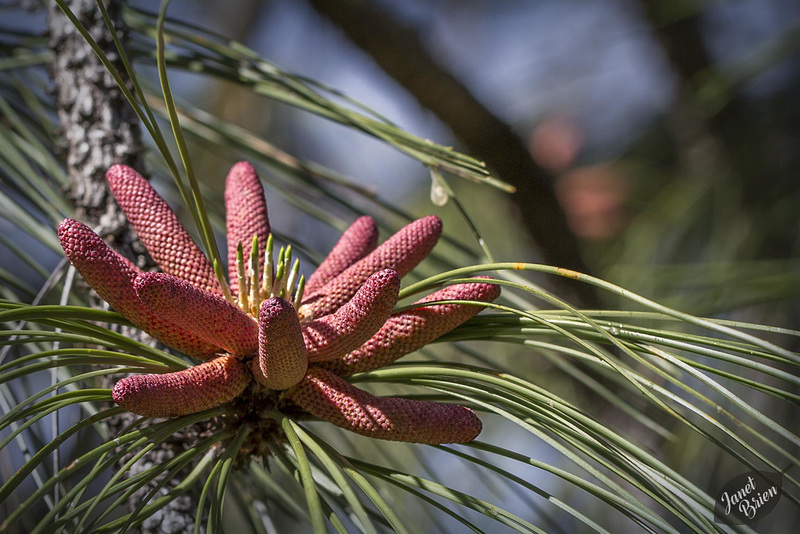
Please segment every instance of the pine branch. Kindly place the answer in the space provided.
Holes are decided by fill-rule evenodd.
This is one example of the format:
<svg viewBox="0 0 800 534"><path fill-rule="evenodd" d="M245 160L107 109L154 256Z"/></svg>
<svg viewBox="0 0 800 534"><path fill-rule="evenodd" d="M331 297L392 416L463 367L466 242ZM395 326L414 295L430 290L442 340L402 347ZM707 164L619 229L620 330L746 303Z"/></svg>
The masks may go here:
<svg viewBox="0 0 800 534"><path fill-rule="evenodd" d="M554 194L552 177L534 162L524 142L512 129L477 100L459 80L431 56L414 29L401 23L372 3L360 1L310 0L315 9L340 28L351 41L370 55L381 68L414 96L420 104L434 112L466 146L469 153L485 161L500 179L516 187L517 191L513 198L525 226L538 245L546 261L555 265L583 272L588 272L575 237L567 226L565 216ZM585 286L577 286L584 304L589 306L597 304L597 295Z"/></svg>
<svg viewBox="0 0 800 534"><path fill-rule="evenodd" d="M143 161L143 147L138 120L116 83L79 32L67 17L55 4L51 4L49 20L51 47L55 54L51 69L55 85L65 160L70 181L69 197L77 209L78 218L99 230L99 234L113 236L116 249L144 268L154 267L154 263L130 229L124 215L112 198L106 184L105 173L114 164L122 163L141 169ZM194 527L195 501L190 493L177 498L141 525L141 532L188 532ZM108 29L94 0L67 0L69 7L122 74L124 69ZM181 435L154 448L138 461L131 475L169 460L180 449ZM105 5L123 44L127 33L121 14L121 2L110 0ZM125 413L108 421L112 434L116 434L131 423L135 416ZM128 503L132 512L153 486L154 481L135 494ZM131 329L123 333L140 341L150 338L138 330ZM101 299L93 299L95 303L102 305Z"/></svg>

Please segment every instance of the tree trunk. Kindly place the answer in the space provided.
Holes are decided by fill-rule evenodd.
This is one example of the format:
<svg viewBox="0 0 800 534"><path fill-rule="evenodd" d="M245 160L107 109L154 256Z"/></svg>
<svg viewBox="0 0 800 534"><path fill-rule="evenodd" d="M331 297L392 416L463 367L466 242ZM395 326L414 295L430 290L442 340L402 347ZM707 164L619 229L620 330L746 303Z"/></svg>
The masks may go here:
<svg viewBox="0 0 800 534"><path fill-rule="evenodd" d="M51 47L55 54L51 72L54 79L63 144L62 148L70 180L69 198L76 208L78 218L92 227L100 234L114 242L114 248L145 270L155 265L128 226L124 215L114 201L106 185L105 172L113 164L124 163L142 171L143 146L137 117L114 80L88 44L66 16L55 4L51 4L49 16ZM191 493L180 497L146 520L140 527L140 533L181 533L193 530L196 504ZM123 66L107 27L94 0L67 0L67 5L113 63L118 72L123 73ZM150 451L130 470L130 476L164 462L173 456L175 447L180 448L181 436L177 436ZM121 17L121 1L106 0L106 8L121 40L124 44L127 32ZM107 422L112 435L126 426L135 418L132 414L124 414ZM150 489L148 484L128 502L132 512ZM147 336L131 328L125 334L143 341Z"/></svg>
<svg viewBox="0 0 800 534"><path fill-rule="evenodd" d="M55 57L52 67L67 168L71 184L69 195L78 211L79 218L106 231L117 231L125 225L125 218L111 198L105 183L105 172L112 164L123 163L141 169L142 155L141 137L137 117L112 77L78 31L56 5L51 4L49 24L52 45ZM94 0L68 0L67 4L119 71L123 72L122 65L109 32ZM121 20L119 1L107 2L107 8L121 38L125 37L125 30Z"/></svg>

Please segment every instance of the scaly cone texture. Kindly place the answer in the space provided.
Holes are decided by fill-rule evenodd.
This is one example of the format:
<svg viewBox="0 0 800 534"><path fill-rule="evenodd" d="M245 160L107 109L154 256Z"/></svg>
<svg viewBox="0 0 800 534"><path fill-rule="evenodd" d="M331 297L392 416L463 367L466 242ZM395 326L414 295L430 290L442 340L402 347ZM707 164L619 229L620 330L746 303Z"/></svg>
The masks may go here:
<svg viewBox="0 0 800 534"><path fill-rule="evenodd" d="M164 343L194 357L207 358L218 352L218 347L205 342L178 326L160 317L158 313L146 307L137 296L133 283L142 272L129 261L108 247L98 235L85 225L72 219L66 219L58 226L58 234L63 248L67 257L93 289L116 310L138 327Z"/></svg>
<svg viewBox="0 0 800 534"><path fill-rule="evenodd" d="M148 251L160 268L166 273L186 280L199 288L217 294L221 294L221 290L215 277L212 265L187 232L173 211L144 178L131 168L123 165L115 165L108 170L106 177L110 188L117 202Z"/></svg>
<svg viewBox="0 0 800 534"><path fill-rule="evenodd" d="M269 389L284 390L294 385L303 378L308 366L308 360L301 327L293 306L284 299L273 297L263 302L260 310L259 329L259 356L251 361L254 379Z"/></svg>
<svg viewBox="0 0 800 534"><path fill-rule="evenodd" d="M235 297L222 291L207 261L172 211L143 178L127 167L114 166L107 175L115 197L164 273L144 273L109 248L92 230L77 221L66 219L59 227L59 238L68 258L89 284L123 316L164 343L207 362L182 371L160 375L132 376L119 381L112 392L115 403L143 416L166 417L193 413L232 401L253 381L265 388L284 391L282 398L315 416L357 433L381 439L423 443L465 442L475 438L482 427L475 413L465 407L399 398L376 397L346 382L342 376L383 366L445 334L480 311L480 303L492 302L499 294L498 286L480 281L446 287L417 302L421 306L393 315L401 278L427 256L441 234L441 221L432 215L410 223L376 249L377 229L373 220L363 216L350 227L308 282L305 300L293 304L292 284L264 267L264 252L270 229L262 186L251 164L236 163L225 183L231 288L244 287L247 293ZM449 299L478 301L474 304L423 304ZM249 263L237 263L236 251L240 244ZM259 248L257 256L249 256L255 235ZM238 281L239 269L246 278Z"/></svg>
<svg viewBox="0 0 800 534"><path fill-rule="evenodd" d="M338 360L324 364L323 367L341 376L348 376L355 373L368 371L389 365L399 357L418 350L472 317L482 310L480 306L464 304L435 304L416 308L391 316L374 336L361 346ZM451 300L471 300L483 302L492 302L500 295L500 286L487 283L466 283L446 287L413 303L421 305L429 302Z"/></svg>
<svg viewBox="0 0 800 534"><path fill-rule="evenodd" d="M242 161L235 164L231 169L226 179L225 198L229 278L232 294L238 293L238 275L236 267L237 246L241 243L243 248L244 258L248 258L251 252L253 235L258 235L259 252L258 257L260 270L264 268L264 250L270 230L267 207L262 185L254 167L250 163Z"/></svg>
<svg viewBox="0 0 800 534"><path fill-rule="evenodd" d="M397 300L400 284L400 277L395 270L385 269L370 276L358 290L350 301L333 313L304 325L303 332L309 361L320 361L331 360L358 348L378 331L389 316Z"/></svg>
<svg viewBox="0 0 800 534"><path fill-rule="evenodd" d="M317 417L358 434L379 439L431 444L452 443L462 443L476 439L482 428L481 421L470 409L459 406L400 398L378 397L360 389L330 372L319 367L311 367L305 380L290 392L292 400Z"/></svg>
<svg viewBox="0 0 800 534"><path fill-rule="evenodd" d="M205 410L230 401L240 395L250 381L250 377L243 363L233 356L225 355L193 367L176 372L164 374L137 375L129 377L118 382L113 389L112 398L116 403L130 411L144 416L157 417L181 416Z"/></svg>
<svg viewBox="0 0 800 534"><path fill-rule="evenodd" d="M370 275L381 269L394 269L401 277L409 272L428 255L440 237L442 229L441 220L435 215L416 220L407 225L368 255L349 266L337 276L332 279L313 294L308 293L299 313L305 318L313 318L329 314L349 300L364 283Z"/></svg>
<svg viewBox="0 0 800 534"><path fill-rule="evenodd" d="M377 225L371 217L363 216L355 221L345 232L328 255L306 282L305 292L310 296L331 280L340 274L348 267L374 250L377 245L378 235Z"/></svg>
<svg viewBox="0 0 800 534"><path fill-rule="evenodd" d="M187 331L208 344L217 346L231 354L241 357L255 353L258 348L257 335L257 326L253 319L236 306L221 297L198 288L186 281L163 273L143 273L134 280L134 288L141 302L149 309L154 311L162 318Z"/></svg>

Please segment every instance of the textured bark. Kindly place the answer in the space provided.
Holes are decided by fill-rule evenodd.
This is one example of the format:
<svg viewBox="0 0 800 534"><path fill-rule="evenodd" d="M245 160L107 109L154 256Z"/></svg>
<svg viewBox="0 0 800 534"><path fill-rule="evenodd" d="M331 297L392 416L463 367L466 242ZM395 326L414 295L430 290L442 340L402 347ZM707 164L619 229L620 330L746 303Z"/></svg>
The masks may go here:
<svg viewBox="0 0 800 534"><path fill-rule="evenodd" d="M56 53L51 71L55 84L64 153L71 184L69 195L78 211L78 218L93 225L99 224L105 232L118 231L125 225L125 220L111 198L105 183L105 173L113 164L122 163L141 169L142 147L138 121L135 114L111 76L77 30L58 7L52 3L49 24L52 50ZM121 73L122 65L110 35L94 0L70 0L67 4ZM120 17L120 2L106 2L110 17L114 20L121 38L126 37Z"/></svg>
<svg viewBox="0 0 800 534"><path fill-rule="evenodd" d="M114 248L144 269L155 265L128 227L124 216L112 198L106 185L105 173L112 165L123 163L141 170L143 147L137 118L112 77L74 26L55 4L50 4L49 28L54 59L51 69L55 87L61 130L63 157L66 162L71 185L68 194L77 210L76 217L115 241ZM181 533L193 530L196 507L191 495L183 495L141 524L141 533ZM94 0L67 0L67 4L121 73L122 65L111 37ZM170 442L149 452L131 470L131 475L169 460L185 440L185 436L174 436ZM126 32L120 16L121 1L107 0L106 7L124 43ZM133 420L133 414L124 414L108 423L112 433L118 432ZM146 487L130 500L129 505L133 511L139 501L151 488ZM123 332L131 337L141 336L140 330Z"/></svg>
<svg viewBox="0 0 800 534"><path fill-rule="evenodd" d="M414 28L402 24L372 2L357 0L310 0L315 9L339 27L352 42L370 55L381 68L414 96L420 104L435 113L465 145L470 153L482 160L502 179L518 189L513 197L525 226L538 245L546 261L561 267L588 273L575 237L567 226L565 216L554 194L553 177L534 162L525 143L512 129L478 101L460 81L430 55L422 43ZM567 286L578 292L585 305L595 305L598 299L589 285Z"/></svg>

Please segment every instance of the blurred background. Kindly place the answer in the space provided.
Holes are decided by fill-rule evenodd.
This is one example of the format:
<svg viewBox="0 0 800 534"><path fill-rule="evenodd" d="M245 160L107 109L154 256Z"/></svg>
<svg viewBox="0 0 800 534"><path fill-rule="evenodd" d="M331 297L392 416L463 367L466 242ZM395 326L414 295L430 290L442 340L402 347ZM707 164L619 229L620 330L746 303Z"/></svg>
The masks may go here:
<svg viewBox="0 0 800 534"><path fill-rule="evenodd" d="M450 183L480 232L493 237L491 248L497 260L539 261L582 269L690 312L708 314L767 303L765 320L790 326L798 310L798 170L800 166L800 3L786 0L741 0L721 2L597 1L377 1L370 2L284 1L176 2L170 6L170 15L240 41L288 71L319 81L370 107L412 133L461 150L486 162L495 174L518 189L513 196L453 179ZM171 77L180 101L264 138L294 156L318 162L417 215L431 212L429 172L415 161L368 136L255 94L248 88L176 69ZM273 202L270 209L286 231L317 249L326 250L339 231L315 227L305 216ZM214 191L220 191L231 157L212 151L196 151L200 175ZM45 14L13 9L2 25L44 32ZM143 63L138 71L156 83L155 67ZM131 3L153 12L158 2ZM458 219L452 203L439 211ZM589 295L584 304L600 304Z"/></svg>
<svg viewBox="0 0 800 534"><path fill-rule="evenodd" d="M480 231L493 237L492 248L497 259L574 263L572 244L590 272L693 313L711 314L768 301L766 312L787 313L800 289L798 262L800 187L800 4L786 0L711 2L609 1L478 1L330 2L320 1L174 3L173 17L192 17L240 40L287 69L335 87L419 136L455 146L481 159L519 191L516 195L487 195L487 190L458 180L452 184ZM210 88L185 75L195 105L264 136L291 153L324 164L418 213L429 211L429 174L412 160L361 134L225 85ZM571 235L548 235L547 231L564 231L558 224L534 227L531 212L552 210L543 192L554 194ZM535 165L508 170L524 148ZM217 163L209 156L210 175L223 177L228 161Z"/></svg>
<svg viewBox="0 0 800 534"><path fill-rule="evenodd" d="M170 74L179 103L237 127L302 160L314 161L412 215L439 214L457 240L476 248L459 208L468 213L495 260L541 262L588 272L670 306L695 314L797 328L800 312L800 2L787 0L675 1L640 0L542 1L435 0L429 1L235 0L224 2L174 0L169 15L242 42L287 71L321 82L372 108L402 128L484 160L496 176L517 188L513 194L450 178L454 201L440 207L431 202L431 173L416 161L369 136L259 95L246 86L221 81L188 68ZM329 250L342 228L318 224L326 218L281 201L293 193L284 182L267 180L272 224L305 250ZM232 156L208 148L201 134L193 138L194 164L212 199L219 200ZM1 32L44 32L46 18L33 2L10 2ZM703 462L703 440L688 434L680 438L681 450L662 449L687 471ZM574 292L573 286L553 286L579 306L612 308L619 304L603 294ZM526 364L524 372L552 377L552 389L570 389L546 363ZM154 62L140 57L138 72L157 86ZM0 264L24 280L32 276L6 255ZM332 217L351 218L343 205L326 204L323 210ZM719 464L705 481L736 473ZM157 11L158 2L130 2L144 10ZM790 411L780 404L771 415L790 418ZM344 188L341 198L360 203Z"/></svg>

